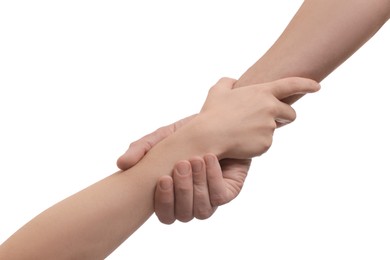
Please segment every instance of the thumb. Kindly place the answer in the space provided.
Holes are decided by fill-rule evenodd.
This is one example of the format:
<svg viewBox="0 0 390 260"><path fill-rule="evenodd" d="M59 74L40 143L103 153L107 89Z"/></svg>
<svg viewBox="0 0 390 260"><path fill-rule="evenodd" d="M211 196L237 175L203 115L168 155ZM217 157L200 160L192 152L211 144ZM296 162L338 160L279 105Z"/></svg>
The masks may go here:
<svg viewBox="0 0 390 260"><path fill-rule="evenodd" d="M317 82L313 80L307 78L295 77L289 77L291 78L286 78L274 81L271 85L271 90L274 95L277 99L282 100L286 98L294 95L301 94L312 93L317 91L320 90L320 84Z"/></svg>
<svg viewBox="0 0 390 260"><path fill-rule="evenodd" d="M151 149L151 146L147 140L148 136L146 136L142 138L130 144L130 145L126 152L117 159L117 165L119 169L123 170L123 171L128 169L135 165L139 160L143 158L146 153Z"/></svg>

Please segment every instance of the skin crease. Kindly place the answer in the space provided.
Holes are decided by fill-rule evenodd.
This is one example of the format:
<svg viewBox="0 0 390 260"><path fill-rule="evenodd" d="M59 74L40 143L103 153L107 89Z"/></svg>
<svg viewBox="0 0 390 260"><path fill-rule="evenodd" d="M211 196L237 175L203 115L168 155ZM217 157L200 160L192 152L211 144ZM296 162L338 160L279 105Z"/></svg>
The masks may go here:
<svg viewBox="0 0 390 260"><path fill-rule="evenodd" d="M371 1L361 0L305 0L281 35L262 57L253 64L238 80L234 86L237 88L256 83L261 83L292 76L297 76L310 78L320 82L358 50L362 46L390 19L390 0L375 0ZM217 174L219 181L208 182L210 173L203 170L195 176L191 175L191 170L187 175L179 177L174 173L172 179L169 175L161 177L155 191L155 208L156 214L162 223L170 224L177 220L187 222L194 218L205 219L211 216L219 206L229 202L237 196L243 186L250 164L250 160L225 160L221 161L221 167L215 163L212 167L212 178L215 180ZM131 144L128 150L118 160L117 164L120 169L127 169L136 163L149 149L148 145L152 146L191 120L191 116L157 130L150 134ZM304 95L295 95L282 100L291 105ZM160 189L165 184L169 189ZM198 179L208 180L202 182ZM285 125L279 123L279 127Z"/></svg>
<svg viewBox="0 0 390 260"><path fill-rule="evenodd" d="M275 118L282 118L292 122L295 118L295 110L279 100L297 93L311 93L319 90L319 84L313 80L295 77L233 90L235 79L223 78L212 87L201 110L198 115L171 135L158 143L133 167L123 172L116 172L50 207L27 223L17 231L0 246L0 259L104 259L141 226L154 212L154 191L156 182L161 176L171 174L176 162L189 159L194 155L201 157L210 153L217 155L219 159L236 156L241 157L255 156L263 153L269 148L276 125ZM241 139L231 138L232 135L246 136ZM242 106L242 99L246 99L246 106ZM234 122L242 119L242 124L238 125Z"/></svg>

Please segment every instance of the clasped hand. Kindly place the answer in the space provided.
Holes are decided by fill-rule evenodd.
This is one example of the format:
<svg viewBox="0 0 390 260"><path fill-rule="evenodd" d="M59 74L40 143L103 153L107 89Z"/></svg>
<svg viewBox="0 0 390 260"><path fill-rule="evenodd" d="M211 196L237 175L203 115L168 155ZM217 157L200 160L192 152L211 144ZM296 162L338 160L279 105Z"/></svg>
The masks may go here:
<svg viewBox="0 0 390 260"><path fill-rule="evenodd" d="M209 218L219 206L229 202L237 196L241 190L250 167L251 159L266 152L271 146L274 132L276 128L294 121L296 117L295 110L289 105L280 101L294 95L310 93L318 91L320 87L318 83L309 79L293 77L262 84L233 89L235 80L227 78L222 78L210 89L205 102L199 113L160 128L153 132L130 144L128 150L118 159L117 164L121 170L125 170L136 164L152 147L165 138L184 128L195 128L192 142L207 143L208 147L214 147L214 152L177 162L172 172L172 176L164 176L159 179L155 192L155 212L161 223L170 224L177 220L184 222L190 221L194 218L201 219Z"/></svg>

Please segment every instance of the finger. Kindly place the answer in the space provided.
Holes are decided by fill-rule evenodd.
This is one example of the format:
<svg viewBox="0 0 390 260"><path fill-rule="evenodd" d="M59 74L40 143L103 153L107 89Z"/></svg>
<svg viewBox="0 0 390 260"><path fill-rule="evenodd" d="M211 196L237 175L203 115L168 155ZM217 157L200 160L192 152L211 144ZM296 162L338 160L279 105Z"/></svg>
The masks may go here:
<svg viewBox="0 0 390 260"><path fill-rule="evenodd" d="M190 121L196 115L191 115L172 124L162 127L134 142L130 144L129 148L123 155L118 158L117 163L118 168L122 170L126 170L133 166L155 145L162 140L176 131L181 127Z"/></svg>
<svg viewBox="0 0 390 260"><path fill-rule="evenodd" d="M173 181L171 176L162 176L159 180L155 192L155 196L154 205L155 213L158 218L162 223L166 224L170 224L174 223L176 219L174 212L174 196Z"/></svg>
<svg viewBox="0 0 390 260"><path fill-rule="evenodd" d="M216 156L212 154L208 154L204 156L206 167L207 176L207 180L209 191L210 202L214 207L222 205L227 202L226 197L226 190L225 183L223 177L221 168L218 160Z"/></svg>
<svg viewBox="0 0 390 260"><path fill-rule="evenodd" d="M175 215L176 219L182 222L187 222L193 219L193 186L191 166L188 161L180 161L175 165L173 173L174 186L175 200Z"/></svg>
<svg viewBox="0 0 390 260"><path fill-rule="evenodd" d="M277 123L277 127L283 126L292 122L295 121L296 117L296 113L294 109L289 105L282 102L279 102L278 109L278 113L275 118L275 122Z"/></svg>
<svg viewBox="0 0 390 260"><path fill-rule="evenodd" d="M130 144L130 145L127 151L121 156L117 159L117 164L118 168L122 170L126 170L135 165L147 152L150 148L147 139L150 137L146 136L142 138ZM150 134L151 135L154 133Z"/></svg>
<svg viewBox="0 0 390 260"><path fill-rule="evenodd" d="M201 158L195 158L190 160L192 170L194 195L193 207L194 217L198 219L206 219L210 217L215 211L210 202L208 187L206 173L206 168L204 160Z"/></svg>
<svg viewBox="0 0 390 260"><path fill-rule="evenodd" d="M313 80L305 78L295 77L289 77L291 78L286 78L275 81L271 84L271 90L273 94L277 99L281 100L293 95L300 94L312 93L318 91L320 88L320 84Z"/></svg>
<svg viewBox="0 0 390 260"><path fill-rule="evenodd" d="M301 98L301 97L305 95L303 94L295 94L297 95L292 95L281 100L283 102L287 104L291 105Z"/></svg>

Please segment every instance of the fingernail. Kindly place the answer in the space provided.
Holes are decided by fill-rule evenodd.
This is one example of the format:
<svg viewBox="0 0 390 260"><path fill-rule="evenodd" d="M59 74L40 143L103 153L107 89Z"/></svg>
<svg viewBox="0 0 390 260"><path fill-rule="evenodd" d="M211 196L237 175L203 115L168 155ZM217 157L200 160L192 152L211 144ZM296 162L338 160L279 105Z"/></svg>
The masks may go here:
<svg viewBox="0 0 390 260"><path fill-rule="evenodd" d="M169 179L163 179L165 180L161 180L160 183L160 188L163 190L169 190L172 186L172 181Z"/></svg>
<svg viewBox="0 0 390 260"><path fill-rule="evenodd" d="M190 165L187 163L179 163L177 166L177 172L181 175L185 175L189 173L190 171Z"/></svg>
<svg viewBox="0 0 390 260"><path fill-rule="evenodd" d="M215 157L212 155L205 155L204 158L207 165L212 165L215 161Z"/></svg>

